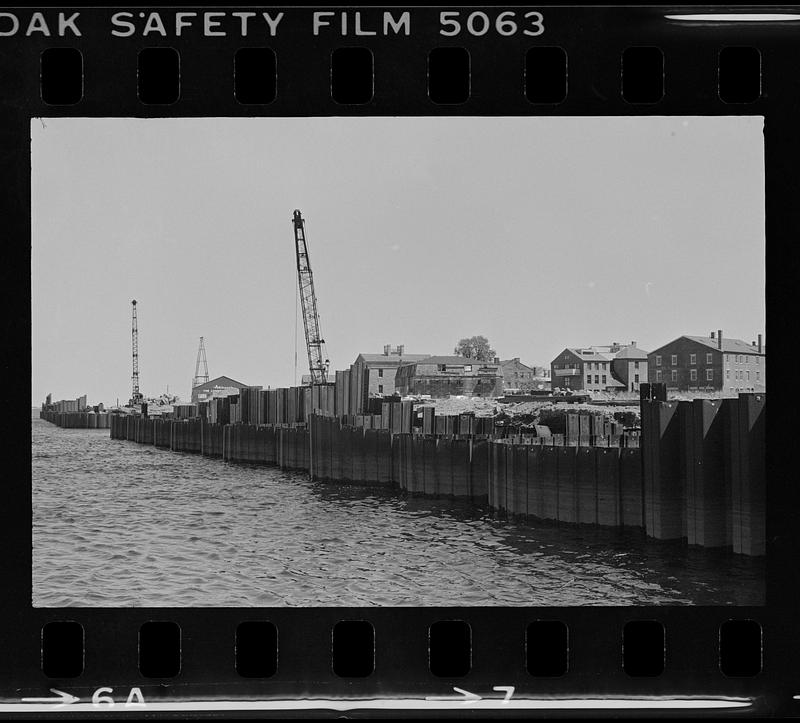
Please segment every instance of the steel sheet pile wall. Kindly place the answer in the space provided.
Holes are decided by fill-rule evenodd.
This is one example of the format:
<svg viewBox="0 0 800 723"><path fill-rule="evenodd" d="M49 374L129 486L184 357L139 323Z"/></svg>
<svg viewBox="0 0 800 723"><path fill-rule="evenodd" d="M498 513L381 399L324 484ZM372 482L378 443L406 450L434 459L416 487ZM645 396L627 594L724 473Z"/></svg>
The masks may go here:
<svg viewBox="0 0 800 723"><path fill-rule="evenodd" d="M489 454L488 497L489 505L502 513L514 516L528 516L568 523L618 527L622 526L641 527L641 490L637 499L628 488L641 489L642 483L640 450L615 447L585 447L516 443L511 440L488 441ZM638 503L638 517L629 510Z"/></svg>
<svg viewBox="0 0 800 723"><path fill-rule="evenodd" d="M425 406L420 409L422 418L420 430L423 435L456 435L464 437L488 437L495 433L494 419L490 417L476 417L474 413L464 413L457 415L436 415L434 406Z"/></svg>
<svg viewBox="0 0 800 723"><path fill-rule="evenodd" d="M223 457L223 439L224 425L216 424L212 424L205 420L203 420L200 426L200 433L201 437L200 444L200 452L203 456L216 457Z"/></svg>
<svg viewBox="0 0 800 723"><path fill-rule="evenodd" d="M473 498L476 502L485 502L488 462L486 441L427 437L406 432L394 433L389 429L373 428L346 424L340 419L313 414L310 421L312 476L321 481L370 483L393 485L410 493Z"/></svg>
<svg viewBox="0 0 800 723"><path fill-rule="evenodd" d="M163 419L153 419L153 443L155 447L163 449L169 449L171 444L172 436L172 430L173 420Z"/></svg>
<svg viewBox="0 0 800 723"><path fill-rule="evenodd" d="M236 462L248 462L260 464L276 464L278 457L277 447L278 443L278 432L273 426L261 425L225 425L219 433L220 444L219 442L220 455L225 461ZM211 432L216 435L216 430Z"/></svg>
<svg viewBox="0 0 800 723"><path fill-rule="evenodd" d="M379 415L331 416L328 410L305 416L314 403L329 404L331 391L315 399L309 387L272 390L248 390L240 403L231 404L249 417L307 418L308 424L212 424L205 420L162 420L130 415L111 415L111 437L222 457L223 461L277 464L283 469L309 470L313 478L324 481L376 483L396 486L408 493L471 498L506 515L554 520L565 523L639 528L656 539L684 539L697 546L724 548L752 556L765 554L765 394L743 394L736 399L671 402L648 399L641 401L643 447L580 444L593 438L591 422L568 421L568 434L539 437L525 435L489 440L461 432L476 429L474 416L439 417L423 410L423 430L438 427L438 434L414 433L411 403L384 403ZM209 416L222 412L211 403ZM570 445L577 430L578 445ZM334 407L339 398L333 389Z"/></svg>
<svg viewBox="0 0 800 723"><path fill-rule="evenodd" d="M566 413L566 426L565 443L569 446L624 446L623 435L623 427L621 423L607 419L601 414ZM631 439L637 439L636 435L629 435ZM636 446L632 444L628 446Z"/></svg>
<svg viewBox="0 0 800 723"><path fill-rule="evenodd" d="M110 415L106 412L97 412L93 411L79 412L60 412L49 410L44 410L39 413L40 418L57 426L64 428L75 428L106 429L110 428Z"/></svg>
<svg viewBox="0 0 800 723"><path fill-rule="evenodd" d="M685 539L691 544L717 548L730 547L736 552L751 555L765 555L765 394L747 393L733 399L674 402L642 400L643 512L646 534L661 539Z"/></svg>
<svg viewBox="0 0 800 723"><path fill-rule="evenodd" d="M173 406L173 417L176 419L191 419L197 417L199 414L199 409L197 404L178 404Z"/></svg>
<svg viewBox="0 0 800 723"><path fill-rule="evenodd" d="M200 453L200 430L201 420L175 420L170 426L170 444L169 449L173 451L197 453Z"/></svg>

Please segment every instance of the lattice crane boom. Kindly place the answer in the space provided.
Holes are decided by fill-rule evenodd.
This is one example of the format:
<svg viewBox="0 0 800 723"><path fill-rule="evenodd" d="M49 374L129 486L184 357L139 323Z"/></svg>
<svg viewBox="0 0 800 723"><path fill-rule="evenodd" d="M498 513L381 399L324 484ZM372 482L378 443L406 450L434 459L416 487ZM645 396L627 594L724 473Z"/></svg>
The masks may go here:
<svg viewBox="0 0 800 723"><path fill-rule="evenodd" d="M194 388L209 381L209 377L204 343L204 339L201 335L197 355L195 376L191 387Z"/></svg>
<svg viewBox="0 0 800 723"><path fill-rule="evenodd" d="M294 210L293 218L299 289L308 357L309 369L312 384L325 384L327 380L327 374L329 362L326 355L324 340L321 336L316 296L314 290L312 270L310 265L304 221L299 210Z"/></svg>
<svg viewBox="0 0 800 723"><path fill-rule="evenodd" d="M140 392L139 385L138 344L138 329L137 306L137 302L134 298L131 303L132 309L132 390L131 405L137 404L142 401L142 396Z"/></svg>

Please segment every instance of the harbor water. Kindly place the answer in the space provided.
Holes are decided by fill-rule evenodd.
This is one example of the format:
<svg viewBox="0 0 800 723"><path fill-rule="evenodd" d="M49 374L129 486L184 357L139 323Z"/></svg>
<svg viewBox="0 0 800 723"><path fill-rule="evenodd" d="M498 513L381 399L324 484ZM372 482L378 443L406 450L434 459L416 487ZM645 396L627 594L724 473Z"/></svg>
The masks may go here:
<svg viewBox="0 0 800 723"><path fill-rule="evenodd" d="M495 519L488 510L460 501L405 496L398 490L376 485L351 485L311 482L308 475L261 466L238 464L110 439L108 430L61 429L35 417L32 423L33 557L33 603L35 607L306 606L486 606L669 605L764 605L765 560L649 539L636 532Z"/></svg>

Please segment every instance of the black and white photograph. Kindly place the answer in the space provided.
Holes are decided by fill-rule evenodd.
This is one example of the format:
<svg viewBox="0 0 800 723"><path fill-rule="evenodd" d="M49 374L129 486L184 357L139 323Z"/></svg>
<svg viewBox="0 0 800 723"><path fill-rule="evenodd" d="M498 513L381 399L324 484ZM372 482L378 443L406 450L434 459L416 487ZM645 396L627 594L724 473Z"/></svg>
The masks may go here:
<svg viewBox="0 0 800 723"><path fill-rule="evenodd" d="M37 608L260 607L765 606L765 404L766 398L764 120L761 116L644 116L486 117L33 118L31 122L32 484L32 605Z"/></svg>

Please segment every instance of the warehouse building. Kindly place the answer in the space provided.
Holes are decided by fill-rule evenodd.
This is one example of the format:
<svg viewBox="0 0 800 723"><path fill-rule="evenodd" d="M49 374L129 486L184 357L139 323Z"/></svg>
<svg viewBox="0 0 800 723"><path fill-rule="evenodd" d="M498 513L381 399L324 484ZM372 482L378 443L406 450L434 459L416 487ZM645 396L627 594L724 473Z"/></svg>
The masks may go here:
<svg viewBox="0 0 800 723"><path fill-rule="evenodd" d="M508 360L501 360L495 357L495 363L499 363L503 378L503 387L504 393L525 393L550 389L550 369L542 367L531 367L521 362L519 357Z"/></svg>
<svg viewBox="0 0 800 723"><path fill-rule="evenodd" d="M396 371L402 363L417 361L431 357L429 354L405 354L404 345L399 345L393 348L385 344L383 354L365 353L360 353L351 367L359 379L363 379L363 386L366 390L367 396L390 396L396 393L395 380Z"/></svg>
<svg viewBox="0 0 800 723"><path fill-rule="evenodd" d="M724 337L722 331L718 330L706 336L681 336L648 354L648 372L652 381L665 383L668 391L704 391L717 392L725 396L736 396L740 392L766 392L766 355L761 334L748 344L745 340Z"/></svg>
<svg viewBox="0 0 800 723"><path fill-rule="evenodd" d="M459 356L431 356L418 361L401 364L396 370L395 387L400 396L413 395L429 395L435 399L453 395L493 397L503 395L503 377L499 363L482 362Z"/></svg>
<svg viewBox="0 0 800 723"><path fill-rule="evenodd" d="M551 387L574 391L607 392L639 391L639 384L647 382L647 352L638 348L634 340L628 345L622 345L615 341L611 345L566 348L551 362Z"/></svg>
<svg viewBox="0 0 800 723"><path fill-rule="evenodd" d="M623 385L625 390L632 392L639 392L640 384L648 382L648 353L636 346L636 341L631 341L630 345L621 348L614 354L611 366L611 372L615 379Z"/></svg>
<svg viewBox="0 0 800 723"><path fill-rule="evenodd" d="M248 386L230 378L225 376L221 376L192 388L191 396L191 402L196 403L209 400L216 397L224 397L237 394L244 388Z"/></svg>

